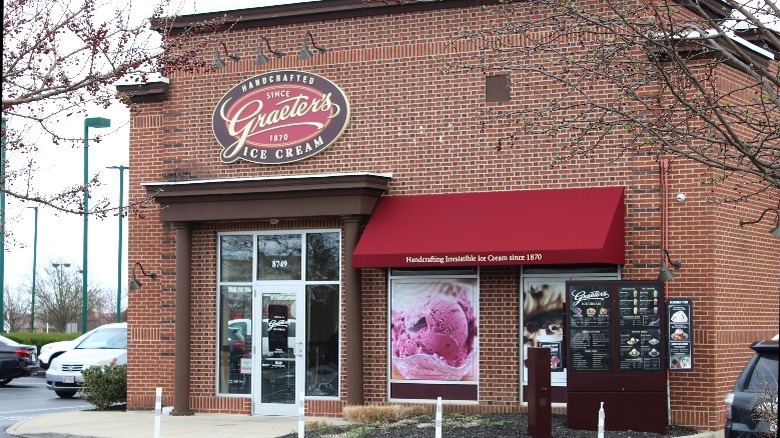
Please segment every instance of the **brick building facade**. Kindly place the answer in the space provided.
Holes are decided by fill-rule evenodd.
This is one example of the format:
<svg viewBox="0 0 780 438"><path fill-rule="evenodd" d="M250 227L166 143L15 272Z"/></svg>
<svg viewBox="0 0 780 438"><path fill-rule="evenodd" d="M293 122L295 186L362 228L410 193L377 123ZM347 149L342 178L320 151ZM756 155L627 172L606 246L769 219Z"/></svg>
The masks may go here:
<svg viewBox="0 0 780 438"><path fill-rule="evenodd" d="M668 326L660 325L664 356L645 365L668 378L671 423L712 430L722 426L723 398L749 353L748 343L777 334L780 285L780 242L761 225L740 229L739 219L756 217L768 206L751 201L735 206L706 202L711 189L698 183L702 167L679 159L670 164L665 192L658 177L665 160L638 153L608 162L609 156L578 159L562 168L548 166L560 146L552 140L528 136L524 147L495 151L499 130L480 128L478 111L495 105L513 106L526 97L514 89L508 102L486 103L485 76L480 73L439 74L436 60L446 53L447 30L488 24L481 2L463 0L365 6L361 1L327 1L245 10L217 53L226 65L211 72L170 74L169 81L122 87L142 110L131 119L131 200L153 194L155 202L129 221L129 259L158 274L129 296L128 408L152 408L156 386L165 388L165 402L178 413L292 414L303 390L308 414L339 416L347 404L430 403L442 395L449 409L471 412L514 412L526 409L526 346L552 346L564 362L552 372L554 408L565 413L571 349L563 327L571 319L565 281L642 281L655 286L659 273L662 205L668 205L669 252L684 262L671 281L659 284L666 300L689 298L694 308L690 327L694 364L687 372L671 372ZM309 136L281 154L282 164L263 164L224 156L228 147L215 132L228 126L235 102L251 103L253 90L310 93L330 86L330 114L349 110L344 128L323 138ZM467 316L442 344L412 352L403 350L422 324L437 340L436 321L418 312L453 307ZM289 54L256 64L257 47L267 46ZM295 56L302 38L312 51L315 43L328 49L303 60ZM346 109L334 101L340 92L347 98ZM677 193L686 193L686 202L674 202ZM423 364L400 360L417 355ZM238 86L234 100L222 99ZM433 305L424 298L441 293Z"/></svg>

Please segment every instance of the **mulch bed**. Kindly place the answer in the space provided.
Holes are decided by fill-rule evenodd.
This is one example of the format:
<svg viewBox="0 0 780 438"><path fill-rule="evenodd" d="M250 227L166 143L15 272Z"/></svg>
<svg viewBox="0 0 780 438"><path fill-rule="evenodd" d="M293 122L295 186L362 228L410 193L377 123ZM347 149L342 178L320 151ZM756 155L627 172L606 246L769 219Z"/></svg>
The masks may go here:
<svg viewBox="0 0 780 438"><path fill-rule="evenodd" d="M481 414L479 415L446 415L443 421L442 436L448 438L515 438L528 436L528 418L526 414ZM435 437L435 425L432 417L417 417L393 422L362 425L335 426L305 431L305 438L335 438L339 437L350 438L356 437L375 438L420 438ZM605 438L656 438L679 437L697 434L696 430L679 426L669 426L665 434L628 431L605 431ZM573 430L568 428L565 416L552 415L552 438L593 438L598 436L596 431ZM297 433L284 435L278 438L297 438Z"/></svg>

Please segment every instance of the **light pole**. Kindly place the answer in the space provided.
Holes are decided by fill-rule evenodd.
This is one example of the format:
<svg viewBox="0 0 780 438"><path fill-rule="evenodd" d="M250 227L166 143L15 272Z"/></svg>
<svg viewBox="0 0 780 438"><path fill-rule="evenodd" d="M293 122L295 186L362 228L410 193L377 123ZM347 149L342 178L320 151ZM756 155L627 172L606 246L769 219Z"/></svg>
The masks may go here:
<svg viewBox="0 0 780 438"><path fill-rule="evenodd" d="M118 232L118 246L117 291L117 302L116 319L118 323L121 322L121 309L122 273L122 258L123 226L122 228L123 218L122 204L123 202L123 171L130 168L127 166L119 165L121 166L109 166L108 169L118 169L119 171L120 182L119 187L120 187L119 196L118 221L119 225Z"/></svg>
<svg viewBox="0 0 780 438"><path fill-rule="evenodd" d="M36 281L37 253L38 224L38 206L31 207L26 207L34 210L35 214L34 234L33 255L32 280L32 294L31 311L30 328L30 332L34 332L35 310L35 303Z"/></svg>
<svg viewBox="0 0 780 438"><path fill-rule="evenodd" d="M6 152L6 121L4 117L1 119L2 129L2 135L0 139L0 228L0 332L4 332L4 273L4 266L5 241L4 237L5 231L5 209L6 205L5 196L5 179L6 168L5 164Z"/></svg>
<svg viewBox="0 0 780 438"><path fill-rule="evenodd" d="M87 306L88 260L88 200L89 196L88 185L89 180L88 169L88 156L89 128L106 128L110 127L111 119L99 117L84 118L84 148L83 156L84 166L83 184L84 182L83 205L83 254L82 297L82 334L87 333L87 314L88 310Z"/></svg>

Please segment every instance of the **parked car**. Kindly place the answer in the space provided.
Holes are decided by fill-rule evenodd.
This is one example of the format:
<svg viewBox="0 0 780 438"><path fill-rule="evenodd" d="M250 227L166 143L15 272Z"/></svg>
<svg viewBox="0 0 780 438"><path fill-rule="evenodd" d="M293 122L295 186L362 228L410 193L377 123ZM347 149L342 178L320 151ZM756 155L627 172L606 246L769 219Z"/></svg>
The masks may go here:
<svg viewBox="0 0 780 438"><path fill-rule="evenodd" d="M735 382L733 392L727 394L724 400L726 404L726 420L724 430L726 438L746 438L770 436L777 436L778 400L778 371L779 337L777 336L769 340L755 342L749 347L755 352ZM774 421L764 421L768 417L773 417ZM762 409L765 414L761 415Z"/></svg>
<svg viewBox="0 0 780 438"><path fill-rule="evenodd" d="M3 336L0 336L0 386L4 386L10 382L15 378L29 376L38 372L37 357L37 350L36 346L20 344Z"/></svg>
<svg viewBox="0 0 780 438"><path fill-rule="evenodd" d="M251 319L234 319L228 321L228 325L229 329L233 329L237 330L240 335L247 340L251 340L252 334L252 323Z"/></svg>
<svg viewBox="0 0 780 438"><path fill-rule="evenodd" d="M83 381L82 370L91 366L100 365L127 365L127 323L111 323L99 327L86 337L73 349L63 353L51 361L49 368L46 372L46 380L47 388L54 391L60 398L72 398L80 389L80 385Z"/></svg>
<svg viewBox="0 0 780 438"><path fill-rule="evenodd" d="M230 358L236 360L242 358L246 353L246 344L244 336L240 333L237 329L229 328L228 335L229 350L230 354Z"/></svg>
<svg viewBox="0 0 780 438"><path fill-rule="evenodd" d="M50 361L62 354L74 348L95 330L94 329L84 334L83 334L75 339L67 341L59 341L46 344L41 347L39 353L38 358L41 369L45 370L49 368Z"/></svg>

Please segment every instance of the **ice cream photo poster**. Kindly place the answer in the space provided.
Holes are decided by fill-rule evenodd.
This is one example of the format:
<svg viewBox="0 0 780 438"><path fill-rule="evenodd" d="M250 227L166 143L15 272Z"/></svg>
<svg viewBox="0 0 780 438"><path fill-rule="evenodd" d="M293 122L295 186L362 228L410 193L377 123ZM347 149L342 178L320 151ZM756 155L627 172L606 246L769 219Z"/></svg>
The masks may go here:
<svg viewBox="0 0 780 438"><path fill-rule="evenodd" d="M477 380L477 317L475 308L477 285L475 280L397 282L393 284L391 304L391 342L392 378L397 379L442 381Z"/></svg>

